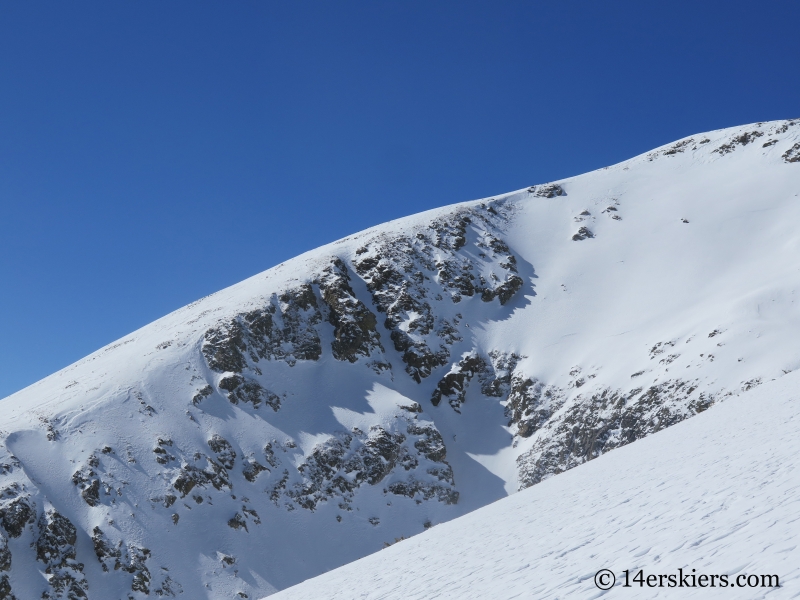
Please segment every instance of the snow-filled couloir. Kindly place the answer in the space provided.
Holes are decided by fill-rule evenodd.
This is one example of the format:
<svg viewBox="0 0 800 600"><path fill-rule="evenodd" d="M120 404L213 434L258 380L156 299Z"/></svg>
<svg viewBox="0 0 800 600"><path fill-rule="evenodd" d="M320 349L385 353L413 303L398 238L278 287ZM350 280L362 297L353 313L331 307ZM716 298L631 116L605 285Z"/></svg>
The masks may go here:
<svg viewBox="0 0 800 600"><path fill-rule="evenodd" d="M749 125L693 136L614 166L569 179L431 211L378 226L300 256L174 312L0 402L0 598L260 597L300 582L527 487L657 431L800 367L800 312L797 307L800 200L800 120Z"/></svg>

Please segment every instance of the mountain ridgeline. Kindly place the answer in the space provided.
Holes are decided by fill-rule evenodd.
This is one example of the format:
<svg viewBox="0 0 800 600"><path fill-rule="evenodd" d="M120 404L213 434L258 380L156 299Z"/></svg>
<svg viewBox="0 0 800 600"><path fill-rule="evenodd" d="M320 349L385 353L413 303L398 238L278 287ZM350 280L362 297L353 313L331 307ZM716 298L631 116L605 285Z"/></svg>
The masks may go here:
<svg viewBox="0 0 800 600"><path fill-rule="evenodd" d="M36 598L255 598L275 592L574 467L694 415L800 366L793 338L800 320L795 300L797 235L788 226L800 213L800 121L781 121L728 129L688 138L612 167L570 179L424 213L367 230L303 255L173 313L0 402L0 600Z"/></svg>

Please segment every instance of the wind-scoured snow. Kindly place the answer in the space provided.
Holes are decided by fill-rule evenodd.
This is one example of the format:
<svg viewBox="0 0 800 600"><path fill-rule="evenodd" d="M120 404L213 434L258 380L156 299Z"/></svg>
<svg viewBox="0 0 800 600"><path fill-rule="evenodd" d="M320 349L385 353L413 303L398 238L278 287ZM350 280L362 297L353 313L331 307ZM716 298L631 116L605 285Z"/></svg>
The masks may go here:
<svg viewBox="0 0 800 600"><path fill-rule="evenodd" d="M798 290L800 286L800 120L749 125L692 136L619 164L584 175L422 213L366 230L298 257L172 313L0 402L0 598L260 597L291 586L529 487L561 478L559 474L740 396L800 368Z"/></svg>
<svg viewBox="0 0 800 600"><path fill-rule="evenodd" d="M800 594L800 436L800 378L796 373L714 407L703 414L521 492L355 562L272 596L275 600L327 599L332 600L444 599L581 598L794 598ZM605 593L595 586L594 574L606 568L616 575L617 585ZM777 575L779 588L762 587L761 575ZM713 588L709 575L726 575L730 586L721 588L721 579L715 576ZM673 586L668 577L646 580L649 575L673 575ZM644 585L633 580L642 570ZM630 589L623 587L628 569ZM747 587L747 575L757 587Z"/></svg>

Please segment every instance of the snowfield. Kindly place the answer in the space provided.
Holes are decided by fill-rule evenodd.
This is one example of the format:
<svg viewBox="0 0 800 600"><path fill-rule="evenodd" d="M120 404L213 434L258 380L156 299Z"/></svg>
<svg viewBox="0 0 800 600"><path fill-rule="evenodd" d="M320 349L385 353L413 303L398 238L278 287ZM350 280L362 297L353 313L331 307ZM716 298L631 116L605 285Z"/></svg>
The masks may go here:
<svg viewBox="0 0 800 600"><path fill-rule="evenodd" d="M452 561L435 572L448 597L456 579L477 594L483 570L454 579L457 569L475 559L458 554L475 533L446 523L522 490L533 489L485 509L500 521L481 526L519 531L520 549L513 558L497 553L484 585L508 572L508 594L515 576L531 585L529 563L537 569L536 595L594 594L582 578L600 568L668 567L691 558L752 534L751 556L710 568L774 569L759 556L797 558L790 543L789 497L746 495L790 483L791 452L779 436L790 437L789 401L773 414L761 389L787 389L800 365L800 232L800 120L750 124L693 136L605 169L496 196L437 209L375 227L307 253L176 311L0 402L0 599L258 598L275 593L378 551L388 542L434 530L369 558L376 562L452 530L452 549L427 555ZM700 414L675 431L716 432L710 421L728 422L729 406L755 406L744 422L718 429L742 432L696 457L710 472L682 471L684 442L668 448L650 436ZM768 469L735 475L751 438L765 444L760 457L785 457ZM746 525L722 539L716 533L684 541L679 531L711 531L715 522L727 532L745 520L723 520L739 511L750 519L776 519L773 527ZM666 544L653 551L632 541L649 524L648 511L629 533L630 513L657 502L648 537ZM590 479L615 460L616 450L641 466ZM523 518L498 515L522 502L536 535L528 543ZM680 513L686 524L671 523L677 537L668 538L663 518ZM608 554L593 556L591 540L602 535ZM788 589L795 571L773 564ZM388 569L373 576L388 582L399 573ZM396 580L414 595L416 582ZM707 500L708 510L687 510Z"/></svg>
<svg viewBox="0 0 800 600"><path fill-rule="evenodd" d="M693 418L547 481L333 571L269 597L273 600L483 599L612 598L795 598L800 593L800 378L796 372L744 396L731 399ZM703 580L706 587L670 587L666 577L663 588L647 586L646 575L677 574L681 568L685 574L727 575L731 585L741 576L778 574L781 588L720 587L720 578ZM618 583L606 593L596 588L593 576L603 568L614 571ZM645 574L643 587L632 580L640 569ZM622 587L626 568L631 588Z"/></svg>

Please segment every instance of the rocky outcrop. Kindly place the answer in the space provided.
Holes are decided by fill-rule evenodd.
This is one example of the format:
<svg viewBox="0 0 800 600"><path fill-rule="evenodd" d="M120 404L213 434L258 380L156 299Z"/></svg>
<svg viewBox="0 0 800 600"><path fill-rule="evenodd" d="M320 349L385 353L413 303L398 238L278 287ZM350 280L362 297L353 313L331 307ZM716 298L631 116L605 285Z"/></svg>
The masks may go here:
<svg viewBox="0 0 800 600"><path fill-rule="evenodd" d="M83 572L84 565L76 561L76 551L77 531L75 527L69 520L54 509L48 509L40 517L38 523L39 534L35 542L36 555L38 560L44 564L50 589L44 593L43 598L52 599L76 600L87 598L88 585Z"/></svg>
<svg viewBox="0 0 800 600"><path fill-rule="evenodd" d="M198 390L195 394L192 399L192 403L197 406L206 398L213 394L214 390L211 385L206 385Z"/></svg>
<svg viewBox="0 0 800 600"><path fill-rule="evenodd" d="M697 392L697 383L676 379L653 385L646 390L638 388L626 392L605 389L585 397L579 395L553 417L560 400L554 391L547 397L547 388L533 380L527 379L519 382L513 391L509 404L512 415L520 415L517 421L521 434L530 435L546 423L547 433L538 438L532 449L519 456L517 462L521 489L535 484L552 475L557 474L597 457L601 454L649 435L705 410L714 402L715 397L704 392Z"/></svg>
<svg viewBox="0 0 800 600"><path fill-rule="evenodd" d="M661 149L647 154L647 158L650 162L661 156L675 156L684 152L691 147L692 149L696 149L695 141L693 137L688 139L679 141L664 149ZM705 139L698 143L703 145L711 140Z"/></svg>
<svg viewBox="0 0 800 600"><path fill-rule="evenodd" d="M4 536L0 535L0 572L8 572L11 568L11 560L12 558L11 553L8 547L8 540Z"/></svg>
<svg viewBox="0 0 800 600"><path fill-rule="evenodd" d="M384 324L396 349L401 355L408 374L417 382L431 375L434 369L446 365L450 357L450 347L463 339L460 315L448 318L434 310L433 302L448 298L455 304L478 295L485 303L497 299L502 307L525 285L517 270L517 259L499 235L499 228L506 218L501 204L454 211L451 215L434 220L427 229L420 228L414 236L402 235L390 238L376 238L357 250L354 265L356 271L366 283L376 309L385 315Z"/></svg>
<svg viewBox="0 0 800 600"><path fill-rule="evenodd" d="M785 162L790 163L800 162L800 143L795 143L792 147L787 150L782 156Z"/></svg>
<svg viewBox="0 0 800 600"><path fill-rule="evenodd" d="M336 500L340 508L348 510L357 489L363 485L377 486L392 474L391 481L386 489L392 493L425 499L435 498L448 504L457 502L458 494L455 490L452 470L445 460L446 454L441 436L430 421L420 423L413 418L397 418L395 422L406 422L406 431L389 431L376 424L366 433L358 429L348 432L340 432L314 447L298 469L299 477L291 476L287 470L285 476L274 485L271 496L276 505L281 497L302 508L314 510L319 502Z"/></svg>
<svg viewBox="0 0 800 600"><path fill-rule="evenodd" d="M503 352L496 350L491 350L487 356L487 364L492 368L478 374L481 385L481 393L487 397L500 398L505 398L510 392L512 376L514 371L522 357L514 352Z"/></svg>
<svg viewBox="0 0 800 600"><path fill-rule="evenodd" d="M11 570L12 556L8 546L8 540L0 534L0 600L17 600L12 592L8 574Z"/></svg>
<svg viewBox="0 0 800 600"><path fill-rule="evenodd" d="M526 378L516 373L511 379L511 387L505 407L505 414L509 418L508 427L516 427L516 435L524 438L529 437L544 425L563 404L565 400L563 391L552 386L548 386L534 378Z"/></svg>
<svg viewBox="0 0 800 600"><path fill-rule="evenodd" d="M227 323L206 332L202 350L210 369L219 372L242 373L247 367L247 357L255 364L260 360L283 360L293 366L297 360L318 360L322 352L320 340L315 325L322 321L316 297L310 284L304 284L274 296L265 307L239 315Z"/></svg>
<svg viewBox="0 0 800 600"><path fill-rule="evenodd" d="M100 479L92 466L87 464L77 471L72 476L72 482L80 491L80 495L87 504L92 507L97 506L100 502Z"/></svg>
<svg viewBox="0 0 800 600"><path fill-rule="evenodd" d="M546 184L528 187L528 193L536 197L549 198L553 198L565 195L565 193L562 187L556 184Z"/></svg>
<svg viewBox="0 0 800 600"><path fill-rule="evenodd" d="M487 397L505 399L509 393L512 374L521 357L514 353L505 353L494 350L488 353L485 357L480 355L477 351L473 350L463 354L460 360L452 365L449 372L444 375L433 392L430 403L437 407L442 399L446 399L449 405L457 412L465 401L468 387L472 379L476 377L480 383L480 393Z"/></svg>
<svg viewBox="0 0 800 600"><path fill-rule="evenodd" d="M29 494L25 493L18 483L13 483L0 491L0 523L9 537L14 538L19 538L22 534L26 526L34 523L36 518L36 506Z"/></svg>
<svg viewBox="0 0 800 600"><path fill-rule="evenodd" d="M572 237L572 241L581 241L586 239L590 239L595 237L592 231L586 227L582 225L578 230Z"/></svg>
<svg viewBox="0 0 800 600"><path fill-rule="evenodd" d="M452 366L450 370L439 382L431 398L431 403L436 407L444 397L453 409L457 411L465 399L468 383L475 375L486 371L487 367L486 361L473 351L467 353L456 363Z"/></svg>
<svg viewBox="0 0 800 600"><path fill-rule="evenodd" d="M329 266L325 268L317 280L322 298L327 308L328 319L334 328L334 340L332 344L332 352L335 359L355 363L359 357L369 358L374 356L378 359L372 362L373 367L379 370L389 369L390 365L381 359L384 351L377 328L377 318L356 295L350 285L350 275L346 264L340 258L335 258Z"/></svg>
<svg viewBox="0 0 800 600"><path fill-rule="evenodd" d="M231 489L231 483L227 470L218 462L198 452L192 458L192 462L186 461L181 468L178 475L174 480L172 485L184 498L196 487L205 487L209 485L218 491L224 488Z"/></svg>
<svg viewBox="0 0 800 600"><path fill-rule="evenodd" d="M101 564L103 571L108 572L112 569L116 571L121 571L132 574L130 586L131 591L149 595L150 589L151 575L146 563L151 553L149 549L131 544L126 546L121 540L113 543L109 540L101 529L95 526L91 536L96 556Z"/></svg>
<svg viewBox="0 0 800 600"><path fill-rule="evenodd" d="M222 378L218 384L219 388L225 392L229 400L234 404L241 402L249 404L257 409L263 404L271 407L276 413L281 406L281 397L265 388L255 380L244 377L240 375L229 375Z"/></svg>
<svg viewBox="0 0 800 600"><path fill-rule="evenodd" d="M227 469L233 469L237 454L233 449L230 443L221 436L215 433L208 441L208 444L210 448L216 455L218 462Z"/></svg>
<svg viewBox="0 0 800 600"><path fill-rule="evenodd" d="M273 297L266 307L242 314L206 332L202 350L210 370L223 374L216 387L233 403L267 404L277 411L281 397L263 387L257 363L262 360L286 360L291 366L298 360L318 360L322 353L319 325L325 318L333 328L332 352L334 359L354 363L363 358L377 372L392 369L385 357L376 315L352 288L353 275L364 281L375 309L384 315L383 322L396 351L400 353L407 372L417 383L448 362L452 345L463 340L462 317L446 316L432 307L447 296L455 305L466 298L478 297L484 302L505 305L525 286L518 272L517 259L499 234L509 211L501 202L455 211L417 229L413 235L375 236L355 252L354 273L343 259L335 257L316 274L311 274L308 282ZM564 193L558 185L536 187L535 195L554 197ZM192 399L196 405L213 392L205 386Z"/></svg>
<svg viewBox="0 0 800 600"><path fill-rule="evenodd" d="M745 146L754 141L758 138L764 136L763 132L757 130L746 132L735 136L728 142L712 151L721 155L724 155L734 151L739 146Z"/></svg>
<svg viewBox="0 0 800 600"><path fill-rule="evenodd" d="M246 458L243 463L242 474L248 482L255 482L261 472L265 472L269 473L270 471L267 467L262 465L257 461L251 458Z"/></svg>
<svg viewBox="0 0 800 600"><path fill-rule="evenodd" d="M166 465L176 460L175 456L170 453L173 443L169 438L164 439L162 438L158 438L156 447L153 449L153 453L156 454L156 462L162 465Z"/></svg>
<svg viewBox="0 0 800 600"><path fill-rule="evenodd" d="M99 526L95 526L91 537L96 556L101 564L102 570L108 572L110 568L116 570L121 567L122 545L121 540L114 544L110 542Z"/></svg>
<svg viewBox="0 0 800 600"><path fill-rule="evenodd" d="M281 405L281 396L264 387L257 379L261 372L257 365L262 360L281 360L293 367L298 360L317 361L323 352L317 327L323 320L316 294L311 284L303 284L297 287L272 296L266 306L238 315L228 322L206 331L202 347L202 352L210 369L223 374L217 383L220 393L234 404L245 403L256 409L265 404L277 412ZM209 384L195 393L192 402L197 406L214 392Z"/></svg>

